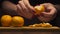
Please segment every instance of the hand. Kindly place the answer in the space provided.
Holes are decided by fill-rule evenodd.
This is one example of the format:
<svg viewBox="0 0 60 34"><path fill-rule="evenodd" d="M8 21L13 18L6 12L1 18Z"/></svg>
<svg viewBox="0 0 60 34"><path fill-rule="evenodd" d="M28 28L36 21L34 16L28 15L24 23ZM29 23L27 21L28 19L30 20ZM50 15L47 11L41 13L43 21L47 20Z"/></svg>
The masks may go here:
<svg viewBox="0 0 60 34"><path fill-rule="evenodd" d="M17 10L19 15L29 19L33 18L31 17L35 15L33 13L34 9L30 4L28 0L23 0L19 1L19 3L17 5Z"/></svg>
<svg viewBox="0 0 60 34"><path fill-rule="evenodd" d="M45 3L40 5L44 5L46 9L45 10L45 11L41 13L38 17L39 20L45 22L47 22L51 20L55 17L56 11L56 10L53 4L49 3Z"/></svg>

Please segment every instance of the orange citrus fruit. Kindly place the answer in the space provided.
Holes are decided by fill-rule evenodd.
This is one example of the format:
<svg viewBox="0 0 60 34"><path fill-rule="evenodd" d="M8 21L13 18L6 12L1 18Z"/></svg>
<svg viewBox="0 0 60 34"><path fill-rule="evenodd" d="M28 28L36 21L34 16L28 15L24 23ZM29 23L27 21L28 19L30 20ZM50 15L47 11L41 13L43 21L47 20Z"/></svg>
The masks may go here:
<svg viewBox="0 0 60 34"><path fill-rule="evenodd" d="M10 26L11 20L12 22L12 17L9 15L4 15L1 17L1 20L2 26L6 26L4 27L9 26Z"/></svg>
<svg viewBox="0 0 60 34"><path fill-rule="evenodd" d="M19 16L15 16L13 17L12 18L12 22L11 26L14 26L19 27L24 25L24 18Z"/></svg>
<svg viewBox="0 0 60 34"><path fill-rule="evenodd" d="M41 5L33 7L35 8L36 15L41 13L46 10L45 9L44 5Z"/></svg>

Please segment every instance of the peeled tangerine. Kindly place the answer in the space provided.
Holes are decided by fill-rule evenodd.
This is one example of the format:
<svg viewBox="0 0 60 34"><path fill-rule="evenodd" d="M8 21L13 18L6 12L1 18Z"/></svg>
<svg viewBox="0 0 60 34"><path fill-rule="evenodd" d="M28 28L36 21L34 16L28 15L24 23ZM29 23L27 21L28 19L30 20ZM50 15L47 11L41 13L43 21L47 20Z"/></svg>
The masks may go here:
<svg viewBox="0 0 60 34"><path fill-rule="evenodd" d="M15 27L13 26L17 27L20 27L24 25L24 19L22 17L18 16L14 16L12 19L12 20L11 26Z"/></svg>
<svg viewBox="0 0 60 34"><path fill-rule="evenodd" d="M1 20L2 26L6 27L10 26L11 20L12 22L12 17L9 15L3 15L1 18Z"/></svg>
<svg viewBox="0 0 60 34"><path fill-rule="evenodd" d="M41 5L33 7L35 8L35 12L37 13L35 13L36 15L41 13L41 12L45 11L45 9L44 5Z"/></svg>

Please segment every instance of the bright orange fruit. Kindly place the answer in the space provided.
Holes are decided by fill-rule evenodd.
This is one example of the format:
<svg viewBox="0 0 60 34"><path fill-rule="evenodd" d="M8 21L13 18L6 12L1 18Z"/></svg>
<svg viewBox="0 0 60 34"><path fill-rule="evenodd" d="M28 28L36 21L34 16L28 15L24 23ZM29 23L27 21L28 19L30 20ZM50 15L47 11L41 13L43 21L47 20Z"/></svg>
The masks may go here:
<svg viewBox="0 0 60 34"><path fill-rule="evenodd" d="M35 13L36 15L42 13L44 10L45 12L45 8L44 5L41 5L33 7L35 8L35 12L37 13Z"/></svg>
<svg viewBox="0 0 60 34"><path fill-rule="evenodd" d="M10 26L11 20L12 22L12 17L9 15L3 15L1 18L2 27L3 26L5 27Z"/></svg>
<svg viewBox="0 0 60 34"><path fill-rule="evenodd" d="M12 22L11 26L14 26L19 27L24 25L24 18L19 16L15 16L12 18Z"/></svg>

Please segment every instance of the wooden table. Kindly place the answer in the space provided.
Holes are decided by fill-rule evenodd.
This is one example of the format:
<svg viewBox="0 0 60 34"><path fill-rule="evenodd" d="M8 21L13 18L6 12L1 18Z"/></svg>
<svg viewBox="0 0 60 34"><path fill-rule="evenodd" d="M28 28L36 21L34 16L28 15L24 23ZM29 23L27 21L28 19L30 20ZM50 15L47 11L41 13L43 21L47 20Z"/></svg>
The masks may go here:
<svg viewBox="0 0 60 34"><path fill-rule="evenodd" d="M0 27L0 34L60 34L60 28L56 27L47 28L39 27Z"/></svg>

